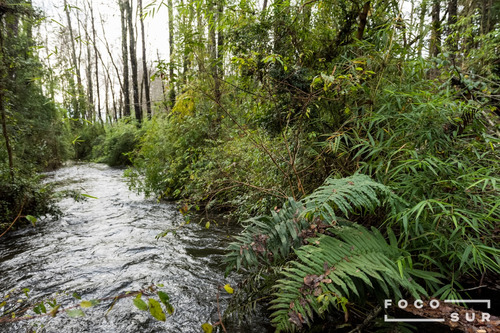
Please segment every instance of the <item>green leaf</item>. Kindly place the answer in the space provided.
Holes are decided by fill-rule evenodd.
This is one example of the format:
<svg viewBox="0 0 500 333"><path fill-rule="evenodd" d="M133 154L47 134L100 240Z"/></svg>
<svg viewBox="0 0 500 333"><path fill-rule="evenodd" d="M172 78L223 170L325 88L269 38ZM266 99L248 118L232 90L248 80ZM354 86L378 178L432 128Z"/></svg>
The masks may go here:
<svg viewBox="0 0 500 333"><path fill-rule="evenodd" d="M100 302L100 301L96 299L91 299L93 300L90 300L92 306L98 305Z"/></svg>
<svg viewBox="0 0 500 333"><path fill-rule="evenodd" d="M81 307L84 308L89 308L93 306L92 302L90 301L82 301L80 304Z"/></svg>
<svg viewBox="0 0 500 333"><path fill-rule="evenodd" d="M146 311L148 310L148 306L141 298L142 295L140 293L133 301L133 303L139 310Z"/></svg>
<svg viewBox="0 0 500 333"><path fill-rule="evenodd" d="M162 291L158 291L158 293L157 293L159 298L164 305L170 304L169 303L169 299L170 299L167 293L166 293Z"/></svg>
<svg viewBox="0 0 500 333"><path fill-rule="evenodd" d="M213 326L212 325L208 323L203 323L201 327L202 327L204 333L212 333L213 329Z"/></svg>
<svg viewBox="0 0 500 333"><path fill-rule="evenodd" d="M60 307L60 305L56 305L50 312L50 314L49 312L50 316L55 317Z"/></svg>
<svg viewBox="0 0 500 333"><path fill-rule="evenodd" d="M26 219L31 222L33 226L35 226L37 221L37 217L36 219L35 217L31 215L28 215L24 217L26 218Z"/></svg>
<svg viewBox="0 0 500 333"><path fill-rule="evenodd" d="M74 309L72 310L68 310L66 311L67 315L71 318L76 318L85 316L85 313L80 309Z"/></svg>
<svg viewBox="0 0 500 333"><path fill-rule="evenodd" d="M98 198L87 194L83 194L82 192L81 196L93 199L98 199Z"/></svg>
<svg viewBox="0 0 500 333"><path fill-rule="evenodd" d="M171 315L173 314L175 310L173 306L169 303L168 303L166 304L165 305L166 309L168 314Z"/></svg>
<svg viewBox="0 0 500 333"><path fill-rule="evenodd" d="M210 222L206 222L205 227L207 229L211 228L210 227Z"/></svg>
<svg viewBox="0 0 500 333"><path fill-rule="evenodd" d="M77 299L80 300L81 298L81 297L77 292L73 292L72 296Z"/></svg>
<svg viewBox="0 0 500 333"><path fill-rule="evenodd" d="M156 319L160 321L164 321L166 320L166 316L161 307L160 303L157 301L151 298L150 297L148 301L149 305L149 309L152 316Z"/></svg>

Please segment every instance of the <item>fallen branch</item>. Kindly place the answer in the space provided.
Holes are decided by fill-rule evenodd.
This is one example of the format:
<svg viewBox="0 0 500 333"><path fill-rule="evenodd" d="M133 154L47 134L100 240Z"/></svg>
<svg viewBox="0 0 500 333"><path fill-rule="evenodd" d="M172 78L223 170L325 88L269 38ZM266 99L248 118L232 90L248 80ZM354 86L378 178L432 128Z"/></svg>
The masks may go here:
<svg viewBox="0 0 500 333"><path fill-rule="evenodd" d="M366 327L367 326L382 312L382 306L378 306L375 308L370 312L362 323L358 325L352 330L347 333L362 333Z"/></svg>
<svg viewBox="0 0 500 333"><path fill-rule="evenodd" d="M401 310L423 318L436 319L443 319L442 324L447 326L454 330L459 330L463 332L467 332L489 333L500 332L500 318L481 311L477 311L471 308L470 309L451 303L445 303L441 302L439 307L435 310L428 305L431 300L424 300L422 308L416 308L414 304L410 303L407 307Z"/></svg>

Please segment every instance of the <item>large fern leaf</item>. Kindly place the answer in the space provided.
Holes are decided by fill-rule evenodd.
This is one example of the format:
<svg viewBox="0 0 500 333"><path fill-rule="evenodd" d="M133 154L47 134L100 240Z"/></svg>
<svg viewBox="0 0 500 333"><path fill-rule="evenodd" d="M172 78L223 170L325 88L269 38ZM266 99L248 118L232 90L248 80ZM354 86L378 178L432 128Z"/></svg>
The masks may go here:
<svg viewBox="0 0 500 333"><path fill-rule="evenodd" d="M363 209L368 212L372 211L377 207L382 205L383 200L392 210L396 204L403 201L393 194L391 190L386 186L374 181L369 176L358 174L349 177L338 179L328 178L324 184L303 200L306 207L303 214L307 216L315 215L316 216L320 215L325 220L329 222L336 221L338 212L341 212L347 219L352 212Z"/></svg>
<svg viewBox="0 0 500 333"><path fill-rule="evenodd" d="M304 219L299 217L304 208L302 203L290 199L279 212L273 211L271 216L262 216L250 219L245 222L245 227L239 236L235 237L236 241L230 244L228 248L230 251L226 258L228 265L228 270L235 268L238 270L242 267L250 268L248 267L256 266L260 263L277 265L288 257L292 248L297 247L302 243L303 238L300 237L301 230L309 228L309 223Z"/></svg>
<svg viewBox="0 0 500 333"><path fill-rule="evenodd" d="M322 223L334 224L343 215L347 216L354 211L363 209L370 212L376 207L381 205L381 201L388 202L390 207L400 199L395 196L389 188L372 180L366 175L355 175L350 177L339 179L327 179L324 185L319 188L309 196L299 202L291 199L278 212L272 211L271 216L262 216L250 219L244 223L245 227L239 236L235 237L236 241L230 244L229 248L230 252L227 258L228 270L235 268L239 271L240 267L248 268L261 263L277 265L289 256L291 249L302 245L304 239L310 237L311 233L306 231L311 230L311 226L316 227L312 232L317 231L317 222Z"/></svg>
<svg viewBox="0 0 500 333"><path fill-rule="evenodd" d="M412 270L401 270L396 263L402 253L395 247L389 245L378 230L374 228L370 231L358 225L354 225L350 227L330 228L331 235L324 235L310 240L310 245L304 246L296 251L297 257L283 272L283 279L277 280L275 297L270 308L274 310L272 322L277 327L277 331L293 331L303 325L311 322L315 313L320 315L328 309L330 305L336 306L340 302L349 300L364 299L367 290L382 297L391 295L402 296L400 289L408 290L415 297L426 294L425 290L411 278ZM428 274L427 278L435 279L434 275ZM414 275L420 275L424 272L417 271Z"/></svg>

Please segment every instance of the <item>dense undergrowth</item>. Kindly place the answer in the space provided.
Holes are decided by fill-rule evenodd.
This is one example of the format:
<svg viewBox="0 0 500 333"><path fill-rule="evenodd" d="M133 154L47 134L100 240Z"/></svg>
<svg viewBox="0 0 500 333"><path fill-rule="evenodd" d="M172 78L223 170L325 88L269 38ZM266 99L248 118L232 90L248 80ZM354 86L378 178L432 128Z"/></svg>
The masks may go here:
<svg viewBox="0 0 500 333"><path fill-rule="evenodd" d="M2 108L7 134L1 129L3 140L0 146L0 234L12 223L18 215L23 216L30 215L39 217L48 214L57 213L50 189L41 182L40 172L52 170L61 166L66 159L72 156L73 150L71 143L71 120L61 121L66 111L51 99L46 97L41 86L36 82L37 78L44 75L44 69L39 59L28 51L26 31L20 29L16 44L11 39L15 37L9 35L5 42L12 46L0 55L0 78L2 97ZM23 223L30 223L25 219L21 217L14 227ZM5 76L6 64L10 65L9 76ZM6 143L6 136L9 144Z"/></svg>

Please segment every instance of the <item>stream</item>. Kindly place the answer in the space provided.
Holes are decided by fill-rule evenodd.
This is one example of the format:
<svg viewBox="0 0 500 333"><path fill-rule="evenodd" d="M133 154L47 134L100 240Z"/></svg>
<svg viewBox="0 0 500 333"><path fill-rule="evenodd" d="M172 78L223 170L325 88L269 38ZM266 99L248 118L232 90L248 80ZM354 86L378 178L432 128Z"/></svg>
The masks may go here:
<svg viewBox="0 0 500 333"><path fill-rule="evenodd" d="M73 164L47 174L47 182L54 183L56 191L77 191L96 198L85 197L82 201L67 196L57 204L63 213L59 219L40 219L35 227L28 227L9 233L0 239L0 297L14 288L29 288L28 298L21 292L20 297L25 304L34 304L43 300L56 298L63 308L73 306L81 302L71 295L75 292L81 296L81 300L108 299L89 309L83 309L86 315L79 318L70 318L65 313L9 323L0 323L1 332L143 332L202 332L201 325L206 322L215 323L218 319L217 301L218 287L230 283L234 288L239 278L235 273L224 278L224 252L232 236L239 230L235 227L213 223L208 230L204 223L191 223L158 240L154 237L166 229L178 227L183 220L174 203L160 203L131 192L122 176L123 170L110 168L102 164ZM118 300L109 312L113 297L154 285L163 285L160 289L168 294L175 311L165 322L155 320L148 312L137 309L133 304L133 296ZM256 314L246 324L226 323L227 332L265 332L270 330L264 315ZM230 295L223 290L219 294L220 312L227 306ZM35 315L30 309L27 314Z"/></svg>

